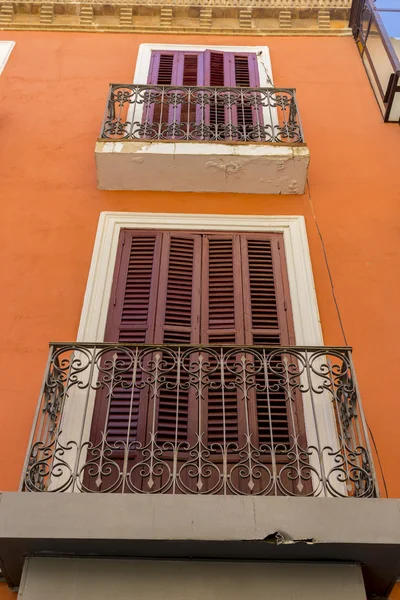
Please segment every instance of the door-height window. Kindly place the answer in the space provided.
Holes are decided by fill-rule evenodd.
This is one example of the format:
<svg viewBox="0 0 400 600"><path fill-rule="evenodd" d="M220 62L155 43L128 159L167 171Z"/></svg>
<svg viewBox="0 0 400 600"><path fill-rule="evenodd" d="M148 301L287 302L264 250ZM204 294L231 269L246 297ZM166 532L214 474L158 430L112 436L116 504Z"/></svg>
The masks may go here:
<svg viewBox="0 0 400 600"><path fill-rule="evenodd" d="M253 90L260 85L256 53L225 52L210 50L193 52L185 51L152 51L147 83L151 85L162 86L162 90L154 89L148 97L148 104L145 108L144 115L147 136L169 139L218 140L224 141L228 139L245 140L261 134L263 118L262 109L258 104L261 100L260 93Z"/></svg>
<svg viewBox="0 0 400 600"><path fill-rule="evenodd" d="M241 450L250 442L254 448L281 448L273 461L283 463L294 436L305 435L301 407L294 393L289 395L282 372L283 363L280 347L295 343L282 234L234 233L204 233L172 231L141 231L125 229L121 232L105 337L105 341L131 345L128 352L117 347L114 359L117 374L111 384L107 381L102 385L96 399L91 437L94 447L106 441L114 460L118 462L118 450L129 447L130 469L150 444L164 454L164 463L170 466L173 451L177 451L181 467L190 457L190 450L200 445L221 466L226 459L232 466L239 461ZM143 471L135 485L142 486ZM206 485L217 485L212 476ZM271 358L271 345L276 347Z"/></svg>

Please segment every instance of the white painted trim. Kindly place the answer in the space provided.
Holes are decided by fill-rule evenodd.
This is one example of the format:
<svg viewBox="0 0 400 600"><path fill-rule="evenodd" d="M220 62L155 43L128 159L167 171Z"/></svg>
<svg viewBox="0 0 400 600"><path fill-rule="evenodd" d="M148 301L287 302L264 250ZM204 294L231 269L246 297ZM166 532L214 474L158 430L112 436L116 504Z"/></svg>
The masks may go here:
<svg viewBox="0 0 400 600"><path fill-rule="evenodd" d="M197 51L214 50L226 52L240 52L245 53L256 52L260 81L260 87L273 87L273 79L271 62L269 50L268 46L229 46L169 44L155 44L148 43L144 44L140 44L138 54L133 82L136 84L146 84L150 65L151 52L154 50L169 50L186 51L190 52Z"/></svg>
<svg viewBox="0 0 400 600"><path fill-rule="evenodd" d="M283 233L295 331L296 345L323 346L323 342L304 217L300 216L230 215L217 215L154 213L103 212L100 216L77 339L83 342L103 342L117 250L119 234L122 228L191 230L276 232Z"/></svg>
<svg viewBox="0 0 400 600"><path fill-rule="evenodd" d="M103 212L100 216L79 328L77 340L83 342L103 342L119 236L121 228L191 230L275 232L283 233L295 331L296 345L323 346L323 341L313 277L304 216L228 215L217 215L154 213Z"/></svg>
<svg viewBox="0 0 400 600"><path fill-rule="evenodd" d="M6 64L15 45L15 41L0 41L0 74L1 74Z"/></svg>

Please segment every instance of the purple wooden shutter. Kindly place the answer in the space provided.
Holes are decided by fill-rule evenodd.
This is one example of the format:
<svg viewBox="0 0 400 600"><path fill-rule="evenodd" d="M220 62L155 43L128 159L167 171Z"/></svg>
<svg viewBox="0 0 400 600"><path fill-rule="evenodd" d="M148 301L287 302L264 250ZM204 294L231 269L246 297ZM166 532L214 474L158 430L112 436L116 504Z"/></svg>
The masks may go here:
<svg viewBox="0 0 400 600"><path fill-rule="evenodd" d="M179 51L152 51L149 71L147 83L155 85L173 85L177 83L178 61L179 55Z"/></svg>
<svg viewBox="0 0 400 600"><path fill-rule="evenodd" d="M260 84L259 79L258 67L256 53L232 53L230 57L232 73L231 77L233 82L232 85L236 87L259 87Z"/></svg>
<svg viewBox="0 0 400 600"><path fill-rule="evenodd" d="M204 54L204 85L207 86L220 88L232 85L231 71L229 61L229 53L217 51L206 50ZM207 104L204 109L204 120L210 128L210 133L209 138L213 140L224 139L224 135L223 131L225 124L229 122L229 118L228 109L224 107L222 93L224 92L219 91L213 93L210 100L210 104Z"/></svg>
<svg viewBox="0 0 400 600"><path fill-rule="evenodd" d="M176 85L178 77L179 63L179 51L152 51L148 76L147 83L151 85L164 86ZM167 102L151 102L151 97L149 97L149 102L145 104L144 108L143 119L149 125L148 137L155 139L162 137L163 129L174 120L174 116L173 111ZM157 89L156 94L165 93Z"/></svg>
<svg viewBox="0 0 400 600"><path fill-rule="evenodd" d="M190 88L195 88L204 85L204 52L180 52L179 80L177 84ZM202 109L200 105L196 103L196 90L192 89L188 91L186 101L181 104L177 109L177 116L187 134L186 139L199 139L196 128L200 123L202 119Z"/></svg>
<svg viewBox="0 0 400 600"><path fill-rule="evenodd" d="M159 284L157 294L157 304L154 342L162 344L178 344L183 346L200 343L200 296L201 274L201 234L181 232L163 232ZM189 374L182 368L178 368L174 357L166 351L163 357L166 384L159 387L155 418L158 443L174 443L175 438L180 442L186 442L190 437L192 444L195 440L198 410L195 389L189 383Z"/></svg>
<svg viewBox="0 0 400 600"><path fill-rule="evenodd" d="M136 441L143 443L146 437L148 412L149 390L141 385L143 371L134 369L132 354L128 351L115 348L104 353L99 364L99 387L96 396L90 435L90 440L94 448L103 442L103 434L118 468L113 468L106 472L101 472L98 453L88 450L87 463L92 466L86 470L84 484L89 490L100 491L116 488L118 492L118 470L123 468L124 448ZM120 237L115 269L105 336L105 341L132 344L152 343L154 339L157 294L161 256L162 236L161 231L147 231L123 230ZM138 457L133 447L129 454L128 469ZM143 366L145 370L150 359L150 355L143 359ZM102 476L102 483L97 482L96 467ZM115 364L111 383L109 366Z"/></svg>
<svg viewBox="0 0 400 600"><path fill-rule="evenodd" d="M204 85L204 69L203 64L204 60L202 52L161 51L153 51L151 55L150 65L147 83L157 85L198 86Z"/></svg>
<svg viewBox="0 0 400 600"><path fill-rule="evenodd" d="M235 123L238 127L243 139L251 141L252 139L260 141L259 136L258 126L263 124L262 111L261 107L256 108L253 102L259 98L259 93L253 91L243 92L244 97L242 102L240 102L236 108L236 118ZM234 82L234 86L240 88L258 88L260 84L256 53L235 53L232 57L232 61Z"/></svg>
<svg viewBox="0 0 400 600"><path fill-rule="evenodd" d="M213 87L259 87L259 79L257 59L256 53L236 53L205 50L205 85ZM211 128L213 139L227 140L232 139L248 139L248 135L254 127L262 118L261 111L252 107L250 103L243 102L239 99L231 107L224 105L223 96L232 92L222 90L216 93L210 107L205 109L205 120Z"/></svg>
<svg viewBox="0 0 400 600"><path fill-rule="evenodd" d="M232 77L232 70L230 67L230 53L220 51L206 50L204 54L204 63L205 67L204 80L204 86L221 87L234 85Z"/></svg>
<svg viewBox="0 0 400 600"><path fill-rule="evenodd" d="M205 75L204 76L204 85L216 87L259 87L259 79L257 59L256 53L235 53L210 50L206 50L204 54Z"/></svg>
<svg viewBox="0 0 400 600"><path fill-rule="evenodd" d="M152 51L148 80L148 84L163 86L199 86L204 84L204 60L203 53L199 52L163 51ZM181 139L190 139L191 123L195 124L200 122L201 117L200 108L196 106L195 97L190 95L181 103L174 105L166 101L151 104L146 108L145 115L147 120L151 125L164 139L174 138ZM166 129L173 124L177 125L172 132ZM168 94L168 90L164 90L163 94Z"/></svg>

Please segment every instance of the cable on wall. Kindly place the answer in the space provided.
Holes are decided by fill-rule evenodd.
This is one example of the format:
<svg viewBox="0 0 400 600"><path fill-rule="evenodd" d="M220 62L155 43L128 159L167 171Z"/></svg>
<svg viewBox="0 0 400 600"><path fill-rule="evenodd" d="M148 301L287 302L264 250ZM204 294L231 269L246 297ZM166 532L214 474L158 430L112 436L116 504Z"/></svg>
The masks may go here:
<svg viewBox="0 0 400 600"><path fill-rule="evenodd" d="M348 346L347 338L346 337L342 320L339 307L337 300L332 276L329 264L325 245L323 237L317 220L312 201L310 186L309 181L307 176L307 187L311 210L314 222L321 242L325 263L327 270L330 282L332 294L341 330L344 341L346 346Z"/></svg>
<svg viewBox="0 0 400 600"><path fill-rule="evenodd" d="M312 215L321 243L325 262L330 282L332 295L336 309L337 314L343 338L346 346L348 346L347 338L346 336L338 302L336 296L332 275L329 264L326 248L321 230L318 223L314 209L309 181L307 176L307 185L309 201ZM389 498L387 485L381 461L376 442L372 431L367 421L366 424L373 443L379 466L384 486L386 497Z"/></svg>

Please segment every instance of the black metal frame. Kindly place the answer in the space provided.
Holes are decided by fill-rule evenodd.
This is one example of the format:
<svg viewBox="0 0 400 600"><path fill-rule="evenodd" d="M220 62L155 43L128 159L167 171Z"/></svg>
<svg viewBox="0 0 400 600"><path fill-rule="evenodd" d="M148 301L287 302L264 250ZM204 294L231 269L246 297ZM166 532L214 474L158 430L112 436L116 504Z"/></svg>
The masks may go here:
<svg viewBox="0 0 400 600"><path fill-rule="evenodd" d="M378 496L371 450L350 348L344 347L256 346L198 346L63 343L51 345L20 488L32 492L47 492L154 493L366 497ZM122 387L130 394L130 415L133 411L135 389L141 392L140 401L153 417L148 421L146 438L143 442L127 429L126 436L110 441L106 428L98 440L89 435L94 399L100 396L109 407L116 390ZM242 441L233 442L227 438L228 422L222 412L223 437L217 442L207 442L207 426L202 415L209 389L220 395L221 406L225 407L225 396L236 389L246 432ZM272 424L269 441L259 441L250 413L253 394L260 394L271 423L274 409L271 397L280 390L283 394L291 429L287 442L276 439ZM175 435L168 441L159 440L155 416L161 396L166 393L175 397ZM181 440L178 433L182 394L189 390L198 414L195 437ZM300 398L306 415L306 440L302 436L294 414L296 397ZM326 429L327 415L332 422L331 433Z"/></svg>
<svg viewBox="0 0 400 600"><path fill-rule="evenodd" d="M369 65L374 77L375 86L372 85L376 96L376 87L378 88L381 100L384 110L382 110L381 102L378 101L385 122L400 123L400 118L398 121L390 120L390 115L395 97L396 93L400 93L400 61L394 49L378 11L374 4L371 0L354 0L352 6L350 22L355 40L361 57L366 56ZM372 24L374 24L377 30L393 70L388 82L386 90L382 88L381 84L367 46L368 38L370 34ZM367 10L369 13L369 20L367 28L365 32L363 30L363 16ZM368 76L371 80L370 75L366 69Z"/></svg>
<svg viewBox="0 0 400 600"><path fill-rule="evenodd" d="M132 84L110 84L104 118L99 140L112 140L182 142L214 142L303 144L304 137L297 105L295 89L289 88L271 88L193 87Z"/></svg>

